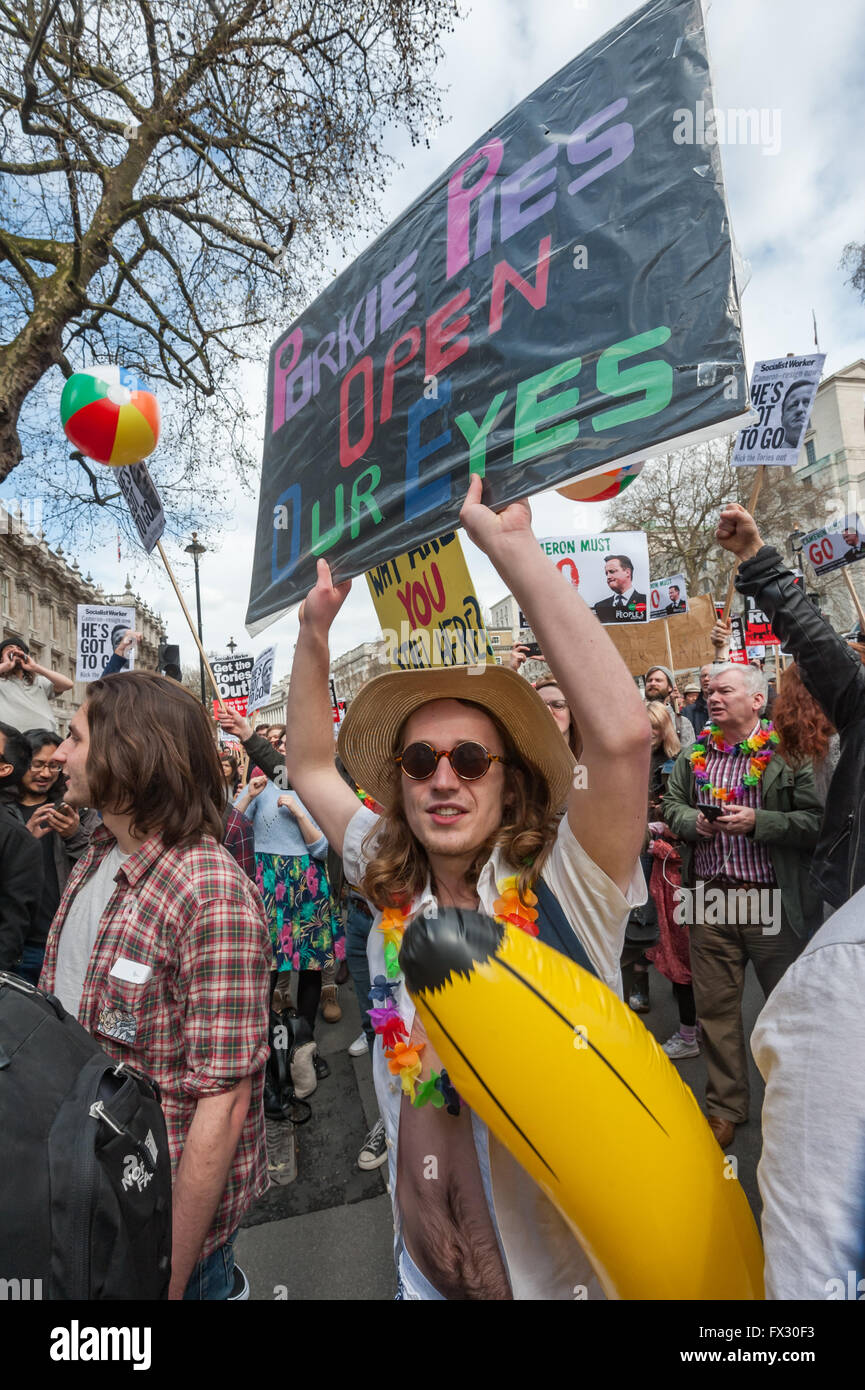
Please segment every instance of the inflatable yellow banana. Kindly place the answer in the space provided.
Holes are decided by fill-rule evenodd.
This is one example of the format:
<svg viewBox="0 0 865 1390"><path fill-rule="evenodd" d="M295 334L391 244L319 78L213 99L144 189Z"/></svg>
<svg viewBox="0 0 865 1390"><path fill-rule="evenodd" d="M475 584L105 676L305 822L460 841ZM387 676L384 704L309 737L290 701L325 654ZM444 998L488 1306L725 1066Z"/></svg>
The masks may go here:
<svg viewBox="0 0 865 1390"><path fill-rule="evenodd" d="M688 1088L646 1028L609 988L559 953L519 929L470 912L447 910L434 919L418 918L405 931L399 963L426 1030L458 1092L541 1187L569 1223L610 1299L762 1299L763 1249L748 1202Z"/></svg>

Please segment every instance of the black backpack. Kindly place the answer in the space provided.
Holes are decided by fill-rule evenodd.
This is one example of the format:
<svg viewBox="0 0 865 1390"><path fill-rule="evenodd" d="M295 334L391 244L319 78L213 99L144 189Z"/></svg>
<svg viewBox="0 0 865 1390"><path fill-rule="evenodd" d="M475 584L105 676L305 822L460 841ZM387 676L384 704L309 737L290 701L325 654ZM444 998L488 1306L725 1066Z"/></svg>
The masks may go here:
<svg viewBox="0 0 865 1390"><path fill-rule="evenodd" d="M167 1297L171 1260L171 1170L166 1129L156 1084L142 1074L112 1060L54 997L43 993L15 975L0 973L0 1270L13 1297L58 1300L155 1300Z"/></svg>

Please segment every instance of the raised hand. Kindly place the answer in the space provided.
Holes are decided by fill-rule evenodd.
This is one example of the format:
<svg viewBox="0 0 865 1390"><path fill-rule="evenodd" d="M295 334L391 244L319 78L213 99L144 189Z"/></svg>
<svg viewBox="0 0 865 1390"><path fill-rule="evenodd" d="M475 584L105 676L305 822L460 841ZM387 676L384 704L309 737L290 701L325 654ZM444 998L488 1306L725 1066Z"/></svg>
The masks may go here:
<svg viewBox="0 0 865 1390"><path fill-rule="evenodd" d="M736 503L730 503L723 508L716 532L716 537L720 545L741 560L753 557L762 548L763 542L753 518L745 508Z"/></svg>
<svg viewBox="0 0 865 1390"><path fill-rule="evenodd" d="M301 628L318 630L325 637L351 589L351 579L346 580L334 586L329 565L325 560L320 558L317 563L317 583L300 605L298 616Z"/></svg>
<svg viewBox="0 0 865 1390"><path fill-rule="evenodd" d="M523 499L510 504L497 513L482 503L482 482L479 474L473 474L460 514L460 522L473 542L491 558L502 543L533 537L531 509L527 500Z"/></svg>
<svg viewBox="0 0 865 1390"><path fill-rule="evenodd" d="M143 640L143 634L137 631L129 630L123 636L118 643L114 650L114 654L122 657L126 656L130 648L134 646L137 642Z"/></svg>
<svg viewBox="0 0 865 1390"><path fill-rule="evenodd" d="M253 736L252 726L235 710L226 705L223 709L217 709L216 718L217 723L224 729L238 737L243 742Z"/></svg>

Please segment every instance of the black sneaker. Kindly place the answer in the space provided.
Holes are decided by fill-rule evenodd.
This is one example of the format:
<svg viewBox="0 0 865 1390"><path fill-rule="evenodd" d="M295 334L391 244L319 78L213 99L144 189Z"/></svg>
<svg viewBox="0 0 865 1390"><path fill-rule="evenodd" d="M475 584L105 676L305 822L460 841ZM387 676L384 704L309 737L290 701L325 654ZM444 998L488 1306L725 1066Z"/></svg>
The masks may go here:
<svg viewBox="0 0 865 1390"><path fill-rule="evenodd" d="M379 1119L366 1137L358 1158L358 1167L364 1170L373 1170L379 1167L387 1161L387 1144L385 1128L383 1121Z"/></svg>
<svg viewBox="0 0 865 1390"><path fill-rule="evenodd" d="M330 1076L330 1069L328 1064L324 1058L316 1051L314 1058L314 1068L317 1081L325 1079Z"/></svg>

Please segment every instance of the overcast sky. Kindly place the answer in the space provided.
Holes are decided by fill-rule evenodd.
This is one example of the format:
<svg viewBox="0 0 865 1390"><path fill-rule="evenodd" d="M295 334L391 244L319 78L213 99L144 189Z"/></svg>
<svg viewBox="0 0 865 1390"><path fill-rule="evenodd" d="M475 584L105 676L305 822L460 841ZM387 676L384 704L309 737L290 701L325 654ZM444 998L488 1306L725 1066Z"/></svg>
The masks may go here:
<svg viewBox="0 0 865 1390"><path fill-rule="evenodd" d="M750 264L751 278L742 300L747 368L757 359L813 350L812 306L829 374L865 354L862 307L837 266L844 244L865 238L863 132L865 5L855 0L716 0L706 9L716 108L757 108L774 113L778 153L765 156L759 146L726 145L721 151L734 232L742 255ZM393 219L475 139L543 81L638 6L626 0L475 0L446 42L446 58L439 70L447 122L424 149L396 139L390 144L401 160L382 208L384 223ZM201 562L205 647L221 650L231 635L244 650L258 651L274 639L280 643L276 674L286 671L298 627L294 616L285 617L251 642L244 630L256 512L256 497L238 495L235 483L226 532ZM158 565L78 552L80 563L109 592L121 587L129 569L136 588L164 615L171 639L181 641L184 662L193 662L194 649L176 600ZM551 493L532 499L537 535L603 530L603 507L571 504ZM359 578L333 633L333 656L380 634L364 579ZM488 608L505 590L486 559L463 538L480 603ZM264 404L264 366L249 376L249 394ZM263 432L259 424L253 452L260 453ZM273 338L287 325L274 321ZM191 567L183 580L191 591Z"/></svg>

